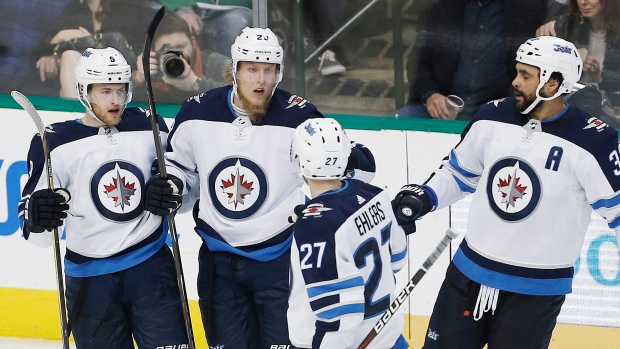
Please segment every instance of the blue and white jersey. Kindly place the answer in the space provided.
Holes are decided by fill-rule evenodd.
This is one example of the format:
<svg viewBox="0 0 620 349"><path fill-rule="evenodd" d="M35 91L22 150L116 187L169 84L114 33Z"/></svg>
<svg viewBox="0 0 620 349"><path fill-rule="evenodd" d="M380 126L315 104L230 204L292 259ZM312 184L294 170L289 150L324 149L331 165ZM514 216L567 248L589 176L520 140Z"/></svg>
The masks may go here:
<svg viewBox="0 0 620 349"><path fill-rule="evenodd" d="M227 86L208 91L185 101L175 120L175 124L170 134L166 159L168 172L182 179L185 185L183 210L190 208L199 199L196 221L196 229L211 251L226 251L264 262L276 258L290 248L292 237L292 225L287 221L295 206L303 203L305 198L301 190L303 182L290 163L290 148L295 128L309 118L323 117L316 107L303 98L278 89L274 93L266 114L258 125L253 125L247 117L238 117L231 104L232 86ZM360 155L362 164L369 163L373 166L368 172L374 173L374 160L365 147L357 146L355 152Z"/></svg>
<svg viewBox="0 0 620 349"><path fill-rule="evenodd" d="M515 106L515 97L490 102L484 105L462 134L461 140L426 184L433 194L437 208L444 207L473 192L465 238L453 259L456 266L469 278L479 283L502 290L531 295L558 295L570 293L572 289L573 265L579 255L593 208L606 219L611 228L620 234L620 156L618 152L618 132L599 120L572 106L568 106L556 117L540 122L518 112Z"/></svg>
<svg viewBox="0 0 620 349"><path fill-rule="evenodd" d="M406 264L407 244L404 232L396 223L388 194L381 189L357 180L344 180L342 189L334 191L328 191L309 201L294 226L294 238L291 253L292 286L287 315L291 343L298 348L357 348L361 342L395 299L395 273ZM402 335L405 318L398 311L372 342L368 348L409 348Z"/></svg>
<svg viewBox="0 0 620 349"><path fill-rule="evenodd" d="M146 111L138 108L126 108L123 113L121 121L116 127L93 127L85 125L78 119L49 125L46 129L53 171L54 187L65 188L71 193L70 208L64 224L66 239L65 271L68 276L83 277L101 275L123 270L139 264L150 257L162 247L167 236L162 226L162 218L143 210L141 202L146 181L151 177L156 157L156 153L150 121ZM29 176L24 188L18 211L23 230L25 201L33 192L47 187L47 176L41 139L37 134L32 140L27 159ZM25 229L24 236L28 241L41 246L51 246L51 232L32 233ZM159 117L160 138L165 146L168 129L163 119Z"/></svg>

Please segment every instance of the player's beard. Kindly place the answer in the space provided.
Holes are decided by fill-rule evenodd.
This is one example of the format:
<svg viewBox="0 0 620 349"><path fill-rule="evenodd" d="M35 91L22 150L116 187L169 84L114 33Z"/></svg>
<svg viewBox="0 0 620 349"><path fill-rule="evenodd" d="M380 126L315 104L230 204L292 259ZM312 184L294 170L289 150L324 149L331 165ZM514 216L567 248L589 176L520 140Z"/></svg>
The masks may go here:
<svg viewBox="0 0 620 349"><path fill-rule="evenodd" d="M266 113L269 106L270 100L272 98L269 98L264 101L260 103L254 103L245 97L243 93L238 93L238 96L242 104L243 108L248 114L253 124L257 124L261 122Z"/></svg>
<svg viewBox="0 0 620 349"><path fill-rule="evenodd" d="M523 101L519 102L517 100L516 107L520 112L526 111L525 110L531 106L531 105L536 99L537 98L535 92L534 93L526 94L523 92L515 88L513 88L514 93L520 95L523 99ZM545 101L540 101L530 112L530 113L539 108L544 102ZM543 91L540 91L541 96L544 97Z"/></svg>

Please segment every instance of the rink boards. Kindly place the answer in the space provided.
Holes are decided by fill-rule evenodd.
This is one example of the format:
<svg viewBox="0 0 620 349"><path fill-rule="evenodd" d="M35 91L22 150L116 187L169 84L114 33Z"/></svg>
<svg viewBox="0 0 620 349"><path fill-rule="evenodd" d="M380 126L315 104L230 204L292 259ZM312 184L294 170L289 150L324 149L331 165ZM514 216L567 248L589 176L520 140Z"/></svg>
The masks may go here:
<svg viewBox="0 0 620 349"><path fill-rule="evenodd" d="M16 209L27 174L25 158L31 138L36 132L35 126L25 111L18 109L0 109L5 126L0 135L0 315L0 336L43 338L59 338L56 286L52 249L41 249L24 241L19 230ZM598 215L594 214L580 257L575 265L576 274L572 293L566 299L552 343L552 348L610 348L620 342L620 259L614 234ZM370 117L359 117L360 123L347 118L341 120L351 138L367 146L372 150L377 162L377 172L373 184L386 188L393 197L403 184L422 181L439 165L440 161L458 141L459 135L437 132L407 131L402 129L420 129L412 120L396 120L394 129L379 129ZM409 265L397 275L398 290L407 282L440 239L446 228L451 225L459 231L464 231L467 217L468 199L449 208L430 214L418 223L418 232L410 238ZM404 333L418 349L425 335L426 325L450 256L446 252L412 293L408 303L403 306L409 323ZM196 337L200 347L206 348L196 298L197 253L201 241L193 231L193 223L190 214L177 215L177 230L180 234L179 240ZM43 121L47 123L82 117L79 113L40 111ZM166 119L171 125L173 119Z"/></svg>

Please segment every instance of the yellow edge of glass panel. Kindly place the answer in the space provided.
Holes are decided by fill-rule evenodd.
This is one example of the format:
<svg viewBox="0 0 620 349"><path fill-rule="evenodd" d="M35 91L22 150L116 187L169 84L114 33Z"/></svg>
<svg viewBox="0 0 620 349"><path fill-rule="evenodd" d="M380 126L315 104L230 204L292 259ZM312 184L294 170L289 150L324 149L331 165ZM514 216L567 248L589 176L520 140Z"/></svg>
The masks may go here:
<svg viewBox="0 0 620 349"><path fill-rule="evenodd" d="M0 287L0 336L60 340L60 330L56 291ZM620 328L567 325L559 324L556 328L552 337L550 349L608 349L620 342ZM413 349L418 349L422 347L429 318L424 316L407 316L403 334ZM208 349L203 330L197 300L189 303L197 349Z"/></svg>

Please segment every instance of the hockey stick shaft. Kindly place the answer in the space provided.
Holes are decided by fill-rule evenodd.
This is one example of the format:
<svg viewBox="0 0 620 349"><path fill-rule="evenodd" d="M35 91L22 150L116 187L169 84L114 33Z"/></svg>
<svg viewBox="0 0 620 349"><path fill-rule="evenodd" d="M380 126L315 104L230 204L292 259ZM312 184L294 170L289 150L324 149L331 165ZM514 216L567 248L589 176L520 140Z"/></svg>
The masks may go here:
<svg viewBox="0 0 620 349"><path fill-rule="evenodd" d="M69 335L67 327L67 311L61 257L59 240L60 240L58 228L54 228L52 232L53 248L58 295L58 301L60 317L61 333L62 344L64 349L69 349ZM47 171L48 188L54 191L54 185L51 158L44 124L35 108L25 95L17 91L12 91L11 96L30 116L34 122L41 138Z"/></svg>
<svg viewBox="0 0 620 349"><path fill-rule="evenodd" d="M458 234L454 229L450 228L446 232L446 234L425 261L422 266L390 305L385 313L381 317L370 332L364 339L358 347L358 349L366 349L370 343L381 331L408 297L412 291L450 243Z"/></svg>
<svg viewBox="0 0 620 349"><path fill-rule="evenodd" d="M165 14L165 6L162 6L157 12L149 26L143 50L142 61L149 104L151 125L153 132L160 177L165 178L167 174L158 124L157 116L152 87L150 72L150 54L153 37L158 26ZM168 215L169 234L172 244L173 255L177 277L177 283L179 288L185 325L190 349L195 349L195 345L187 295L179 246L175 222L173 213Z"/></svg>

